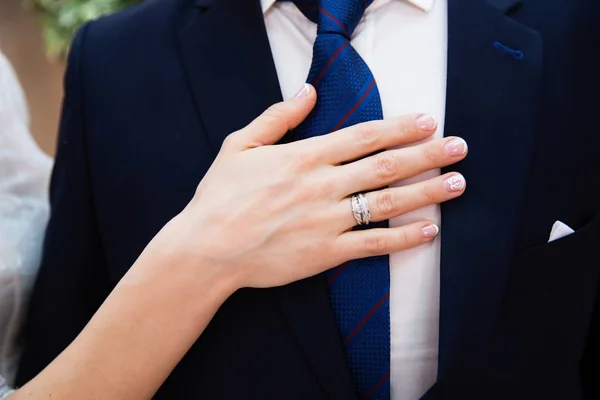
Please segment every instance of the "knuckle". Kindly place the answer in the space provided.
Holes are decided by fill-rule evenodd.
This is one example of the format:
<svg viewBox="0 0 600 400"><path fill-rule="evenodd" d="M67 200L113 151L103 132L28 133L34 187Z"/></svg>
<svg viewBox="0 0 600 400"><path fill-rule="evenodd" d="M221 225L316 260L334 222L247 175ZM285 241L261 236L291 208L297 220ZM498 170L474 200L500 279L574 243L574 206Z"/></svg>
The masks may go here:
<svg viewBox="0 0 600 400"><path fill-rule="evenodd" d="M355 136L356 141L359 146L369 146L373 145L379 141L380 135L380 129L378 129L378 123L371 122L373 123L365 123L357 126Z"/></svg>
<svg viewBox="0 0 600 400"><path fill-rule="evenodd" d="M396 127L400 132L403 135L407 135L415 131L415 125L414 121L412 117L401 117L396 120Z"/></svg>
<svg viewBox="0 0 600 400"><path fill-rule="evenodd" d="M423 146L423 155L426 161L431 164L436 164L436 158L433 144L429 143L429 144Z"/></svg>
<svg viewBox="0 0 600 400"><path fill-rule="evenodd" d="M310 202L311 199L315 197L315 190L308 185L306 183L304 179L300 179L296 185L289 185L292 187L286 188L279 193L278 196L279 197L284 193L291 193L296 202L303 203ZM272 198L277 198L276 196Z"/></svg>
<svg viewBox="0 0 600 400"><path fill-rule="evenodd" d="M365 239L365 247L368 254L373 255L377 255L385 253L388 245L388 241L386 237L380 234L370 236Z"/></svg>
<svg viewBox="0 0 600 400"><path fill-rule="evenodd" d="M392 192L388 189L384 189L378 193L377 198L377 206L379 210L382 215L390 215L396 208L396 199Z"/></svg>
<svg viewBox="0 0 600 400"><path fill-rule="evenodd" d="M289 183L289 187L281 193L292 193L296 203L309 203L313 204L316 202L321 202L330 196L329 192L330 188L326 181L302 173ZM311 219L306 218L307 221ZM314 217L313 213L312 217Z"/></svg>
<svg viewBox="0 0 600 400"><path fill-rule="evenodd" d="M395 120L395 128L398 132L400 144L406 144L411 143L418 139L422 137L421 130L417 126L413 115L401 117Z"/></svg>
<svg viewBox="0 0 600 400"><path fill-rule="evenodd" d="M238 132L234 132L226 137L223 141L221 146L222 150L228 150L234 148L237 141L238 136Z"/></svg>
<svg viewBox="0 0 600 400"><path fill-rule="evenodd" d="M317 157L316 152L306 151L300 151L295 153L295 165L297 170L304 171L311 169L314 167L317 161Z"/></svg>
<svg viewBox="0 0 600 400"><path fill-rule="evenodd" d="M412 247L411 244L410 236L406 230L402 230L400 234L399 241L402 247L402 248L406 249Z"/></svg>
<svg viewBox="0 0 600 400"><path fill-rule="evenodd" d="M327 174L320 174L321 178L318 184L322 188L323 194L326 198L333 198L338 201L340 197L347 197L347 184L344 180L331 177Z"/></svg>
<svg viewBox="0 0 600 400"><path fill-rule="evenodd" d="M285 118L286 114L283 108L282 104L274 104L269 107L265 112L265 116L267 116L271 118L278 118L280 119Z"/></svg>
<svg viewBox="0 0 600 400"><path fill-rule="evenodd" d="M393 176L397 173L399 166L398 167L399 162L394 156L389 153L381 153L376 156L377 171L377 175L381 178L388 178Z"/></svg>
<svg viewBox="0 0 600 400"><path fill-rule="evenodd" d="M276 104L271 106L264 112L263 117L265 121L268 125L278 129L287 129L288 125L287 120L287 114L285 110L281 104Z"/></svg>
<svg viewBox="0 0 600 400"><path fill-rule="evenodd" d="M430 185L425 184L421 184L421 193L424 199L429 203L433 203L437 201L436 191L431 188Z"/></svg>

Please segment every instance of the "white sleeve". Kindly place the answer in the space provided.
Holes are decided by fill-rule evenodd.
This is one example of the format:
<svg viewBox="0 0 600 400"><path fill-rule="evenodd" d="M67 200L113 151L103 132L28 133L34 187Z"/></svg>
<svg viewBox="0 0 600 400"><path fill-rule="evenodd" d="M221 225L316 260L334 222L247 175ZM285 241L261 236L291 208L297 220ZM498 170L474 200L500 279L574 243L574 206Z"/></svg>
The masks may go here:
<svg viewBox="0 0 600 400"><path fill-rule="evenodd" d="M29 119L25 98L14 71L4 56L0 52L0 375L10 384L14 376L19 351L15 347L15 341L30 290L38 268L45 226L48 216L47 192L52 160L40 150L29 131Z"/></svg>
<svg viewBox="0 0 600 400"><path fill-rule="evenodd" d="M3 400L8 397L8 395L14 392L8 388L4 379L1 375L0 377L0 400Z"/></svg>

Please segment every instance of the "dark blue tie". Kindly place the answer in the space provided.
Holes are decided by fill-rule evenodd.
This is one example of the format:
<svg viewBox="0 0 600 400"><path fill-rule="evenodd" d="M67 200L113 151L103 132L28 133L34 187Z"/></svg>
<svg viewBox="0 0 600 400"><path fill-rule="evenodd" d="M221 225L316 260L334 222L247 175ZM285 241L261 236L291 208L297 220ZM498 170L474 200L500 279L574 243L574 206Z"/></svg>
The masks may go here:
<svg viewBox="0 0 600 400"><path fill-rule="evenodd" d="M308 81L316 87L318 94L318 101L315 108L305 122L292 133L295 140L326 134L362 122L382 119L382 108L379 92L372 72L350 43L351 36L372 0L294 0L299 9L310 19L318 24L318 32L313 51L313 58ZM351 261L330 271L327 275L331 302L341 335L353 378L361 399L390 399L390 379L389 256L383 256ZM370 227L388 227L388 221L368 226Z"/></svg>

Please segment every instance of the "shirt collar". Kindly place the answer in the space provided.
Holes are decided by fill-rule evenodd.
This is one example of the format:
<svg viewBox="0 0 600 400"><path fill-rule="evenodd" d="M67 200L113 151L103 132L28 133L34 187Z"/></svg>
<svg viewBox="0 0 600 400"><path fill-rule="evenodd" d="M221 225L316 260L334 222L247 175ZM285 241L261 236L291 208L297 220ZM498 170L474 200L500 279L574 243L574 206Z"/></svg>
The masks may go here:
<svg viewBox="0 0 600 400"><path fill-rule="evenodd" d="M434 0L405 0L426 12L430 11L433 4ZM278 0L261 0L261 4L263 12L263 14L267 12Z"/></svg>

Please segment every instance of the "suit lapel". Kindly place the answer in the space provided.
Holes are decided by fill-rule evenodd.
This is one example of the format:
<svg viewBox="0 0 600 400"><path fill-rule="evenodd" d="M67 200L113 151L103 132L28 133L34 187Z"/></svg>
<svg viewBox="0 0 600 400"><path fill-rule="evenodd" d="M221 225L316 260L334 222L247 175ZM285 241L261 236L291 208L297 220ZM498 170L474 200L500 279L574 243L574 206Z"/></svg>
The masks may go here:
<svg viewBox="0 0 600 400"><path fill-rule="evenodd" d="M463 197L442 206L442 234L440 327L438 384L444 386L450 374L453 384L474 376L471 368L477 368L477 360L483 353L492 330L503 294L510 260L514 247L518 220L520 215L535 127L541 72L541 38L539 34L505 15L503 11L514 9L521 1L511 0L449 0L448 65L446 121L446 136L462 136L469 144L469 155L464 162L447 170L458 170L467 178L468 188Z"/></svg>
<svg viewBox="0 0 600 400"><path fill-rule="evenodd" d="M219 150L223 140L228 134L242 128L272 104L281 101L282 97L270 48L259 1L253 0L196 0L197 9L192 11L192 15L183 15L184 25L179 34L183 62L201 121L216 155ZM329 398L351 400L355 395L338 332L331 309L325 283L323 277L319 276L283 287L274 289L275 299L279 304L288 326L307 362Z"/></svg>
<svg viewBox="0 0 600 400"><path fill-rule="evenodd" d="M183 17L188 19L179 32L179 37L183 62L202 124L209 137L210 143L217 153L222 143L227 135L245 126L271 105L282 100L280 88L264 24L261 8L258 1L242 0L196 0L196 9L186 11L191 15Z"/></svg>
<svg viewBox="0 0 600 400"><path fill-rule="evenodd" d="M447 85L446 134L465 137L470 147L470 156L455 169L466 176L470 187L462 198L443 205L440 330L440 344L438 384L430 393L439 393L452 369L457 378L468 377L471 365L485 349L503 293L521 205L534 129L537 99L540 85L541 42L540 35L507 17L498 8L508 10L519 3L515 0L494 0L500 8L493 7L481 0L449 0L448 80ZM202 124L216 153L227 134L243 127L271 104L281 100L281 94L259 4L257 0L197 0L199 8L190 14L179 34L183 62ZM300 349L329 397L351 399L355 397L327 295L327 289L321 277L315 277L275 290L278 302ZM516 57L509 49L522 51L523 58Z"/></svg>

